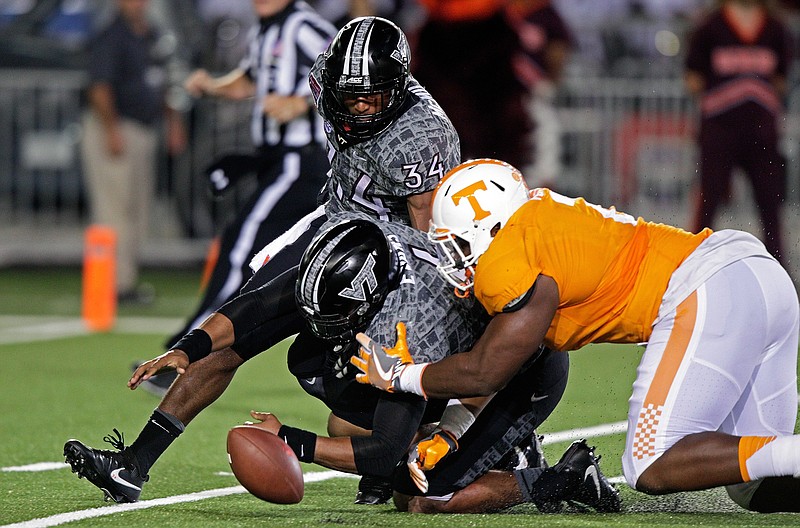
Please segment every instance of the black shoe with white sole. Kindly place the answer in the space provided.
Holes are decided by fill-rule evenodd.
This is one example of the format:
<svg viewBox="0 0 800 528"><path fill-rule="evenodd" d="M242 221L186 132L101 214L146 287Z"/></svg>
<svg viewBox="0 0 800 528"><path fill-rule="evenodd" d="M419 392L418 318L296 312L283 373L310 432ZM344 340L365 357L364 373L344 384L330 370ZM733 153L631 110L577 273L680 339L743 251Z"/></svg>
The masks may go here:
<svg viewBox="0 0 800 528"><path fill-rule="evenodd" d="M604 513L619 512L621 508L621 501L618 490L608 481L601 471L598 464L600 457L594 457L594 447L589 447L584 439L573 443L562 456L558 463L553 467L556 471L566 473L574 487L566 498L567 502L585 506Z"/></svg>
<svg viewBox="0 0 800 528"><path fill-rule="evenodd" d="M137 502L141 493L143 484L150 478L146 475L141 475L136 463L134 456L129 450L125 449L123 436L114 428L115 436L107 435L104 440L112 445L117 451L95 449L87 446L78 440L72 439L66 442L64 448L64 454L66 461L79 478L85 478L105 493L105 500L112 500L118 503Z"/></svg>
<svg viewBox="0 0 800 528"><path fill-rule="evenodd" d="M390 481L379 477L369 476L361 476L358 488L358 490L354 504L375 505L385 504L392 498L393 490Z"/></svg>

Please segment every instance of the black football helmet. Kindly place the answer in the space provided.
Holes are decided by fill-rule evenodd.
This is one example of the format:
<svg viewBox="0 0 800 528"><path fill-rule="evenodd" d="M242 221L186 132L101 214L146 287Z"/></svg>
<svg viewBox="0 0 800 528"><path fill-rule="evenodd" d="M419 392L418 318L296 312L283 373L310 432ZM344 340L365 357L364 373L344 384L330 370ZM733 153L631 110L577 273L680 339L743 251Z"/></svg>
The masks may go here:
<svg viewBox="0 0 800 528"><path fill-rule="evenodd" d="M328 118L338 134L351 144L371 138L388 128L397 116L406 98L410 72L410 49L405 35L400 28L390 21L379 17L361 17L348 22L338 33L325 53L322 74L322 99ZM371 115L351 115L344 100L373 95L379 96L381 110Z"/></svg>
<svg viewBox="0 0 800 528"><path fill-rule="evenodd" d="M299 267L295 293L298 308L312 333L320 338L340 344L352 343L356 334L366 329L369 323L382 306L389 292L397 287L402 270L398 258L381 229L369 220L355 219L337 224L318 234L304 253Z"/></svg>

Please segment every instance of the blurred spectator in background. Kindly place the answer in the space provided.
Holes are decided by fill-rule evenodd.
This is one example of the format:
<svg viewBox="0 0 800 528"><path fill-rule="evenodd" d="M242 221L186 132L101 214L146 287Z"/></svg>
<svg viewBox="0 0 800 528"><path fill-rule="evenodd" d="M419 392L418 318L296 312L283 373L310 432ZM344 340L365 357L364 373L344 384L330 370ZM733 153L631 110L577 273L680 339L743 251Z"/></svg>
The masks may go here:
<svg viewBox="0 0 800 528"><path fill-rule="evenodd" d="M791 58L790 34L782 22L769 13L765 0L722 0L719 6L699 25L691 36L686 59L685 79L688 90L699 98L701 119L699 137L700 186L692 229L697 232L704 227L712 227L718 207L730 198L732 170L739 166L750 181L756 205L762 221L764 243L771 254L782 261L786 256L782 248L781 213L785 189L785 161L779 150L779 127L784 109L782 98L786 91L786 77Z"/></svg>
<svg viewBox="0 0 800 528"><path fill-rule="evenodd" d="M696 18L700 16L714 0L551 0L570 28L575 39L576 51L573 61L583 73L603 74L608 73L617 76L655 76L680 72L681 64L673 59L681 51L679 47L686 30Z"/></svg>
<svg viewBox="0 0 800 528"><path fill-rule="evenodd" d="M259 22L252 32L249 51L236 69L221 77L214 78L204 69L195 70L185 81L185 89L196 98L205 95L234 99L255 98L250 131L256 151L254 155L230 155L222 157L207 170L215 194L222 194L244 175L257 174L258 186L221 235L219 254L201 303L182 329L164 344L169 349L190 330L196 327L211 313L236 295L251 276L250 259L269 242L286 231L301 218L315 209L319 192L324 184L329 165L325 148L326 140L321 118L313 106L308 78L311 67L336 34L336 29L302 0L251 0ZM155 377L142 387L162 396L175 376L171 373Z"/></svg>
<svg viewBox="0 0 800 528"><path fill-rule="evenodd" d="M601 73L608 64L608 47L607 30L610 25L617 24L626 24L630 6L630 0L552 0L553 4L572 32L575 41L576 51L576 57L580 62L581 71L588 73Z"/></svg>
<svg viewBox="0 0 800 528"><path fill-rule="evenodd" d="M420 9L416 0L309 0L310 4L324 17L332 22L338 29L352 19L363 16L379 16L390 20L405 29L415 21L419 14Z"/></svg>
<svg viewBox="0 0 800 528"><path fill-rule="evenodd" d="M527 89L517 77L512 66L512 59L519 48L518 36L505 17L506 0L419 0L427 11L427 18L419 30L413 55L414 75L440 104L452 122L461 140L462 159L489 157L502 159L518 167L526 167L531 160L530 135L532 125L525 104Z"/></svg>
<svg viewBox="0 0 800 528"><path fill-rule="evenodd" d="M354 18L365 16L372 16L376 14L375 3L385 3L385 0L311 0L309 3L325 18L333 23L337 28L341 28L344 24ZM391 0L390 3L395 3Z"/></svg>
<svg viewBox="0 0 800 528"><path fill-rule="evenodd" d="M181 115L165 103L166 61L174 48L167 39L162 39L158 29L152 25L147 15L149 0L117 0L118 15L90 44L88 108L83 121L82 153L93 221L114 228L117 234L117 288L119 303L145 303L153 300L152 287L139 284L140 251L148 232L151 204L155 187L161 125L165 122L167 147L169 154L177 154L186 147L186 132Z"/></svg>
<svg viewBox="0 0 800 528"><path fill-rule="evenodd" d="M252 0L196 0L195 4L198 14L208 29L209 35L213 43L209 52L210 56L205 58L204 65L213 71L228 71L237 67L241 59L247 51L249 30L259 21L253 9Z"/></svg>
<svg viewBox="0 0 800 528"><path fill-rule="evenodd" d="M557 189L557 177L561 170L561 128L553 104L554 97L573 44L573 37L560 15L549 0L509 0L506 15L519 36L520 50L513 56L513 66L519 79L529 90L528 110L534 125L532 141L534 164L524 170L530 186Z"/></svg>

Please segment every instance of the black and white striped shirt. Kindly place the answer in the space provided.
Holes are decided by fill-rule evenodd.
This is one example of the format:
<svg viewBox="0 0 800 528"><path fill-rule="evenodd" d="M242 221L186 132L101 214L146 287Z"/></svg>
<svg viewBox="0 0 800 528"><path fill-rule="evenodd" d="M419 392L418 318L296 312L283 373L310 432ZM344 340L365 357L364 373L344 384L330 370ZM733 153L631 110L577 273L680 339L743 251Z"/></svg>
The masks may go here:
<svg viewBox="0 0 800 528"><path fill-rule="evenodd" d="M251 136L255 147L301 147L313 142L325 145L326 141L321 118L311 106L308 112L283 125L263 114L262 101L267 94L311 96L308 80L308 74L317 56L325 50L336 33L336 28L312 9L306 2L298 0L289 4L282 12L263 20L252 31L248 53L238 66L256 84L256 97L251 124Z"/></svg>

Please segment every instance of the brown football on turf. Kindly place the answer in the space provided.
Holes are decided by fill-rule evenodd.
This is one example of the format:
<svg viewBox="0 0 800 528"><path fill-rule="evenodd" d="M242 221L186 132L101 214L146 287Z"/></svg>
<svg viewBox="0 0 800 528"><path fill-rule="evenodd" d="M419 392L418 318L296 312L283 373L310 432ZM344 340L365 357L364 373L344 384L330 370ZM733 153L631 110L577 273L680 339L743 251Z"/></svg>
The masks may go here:
<svg viewBox="0 0 800 528"><path fill-rule="evenodd" d="M295 504L302 500L304 493L304 482L301 468L298 459L289 446L279 437L263 429L250 425L242 425L231 428L227 437L227 449L230 466L238 481L253 495L265 501L280 504Z"/></svg>

